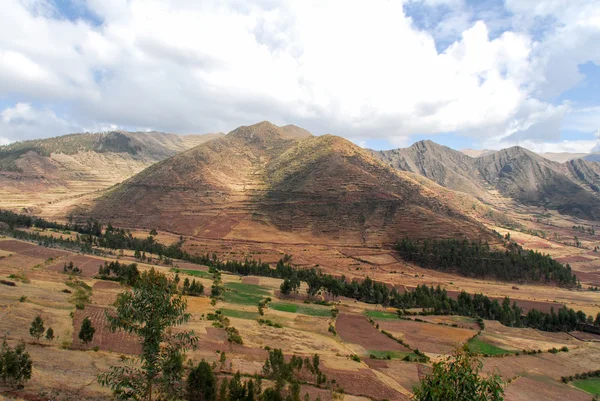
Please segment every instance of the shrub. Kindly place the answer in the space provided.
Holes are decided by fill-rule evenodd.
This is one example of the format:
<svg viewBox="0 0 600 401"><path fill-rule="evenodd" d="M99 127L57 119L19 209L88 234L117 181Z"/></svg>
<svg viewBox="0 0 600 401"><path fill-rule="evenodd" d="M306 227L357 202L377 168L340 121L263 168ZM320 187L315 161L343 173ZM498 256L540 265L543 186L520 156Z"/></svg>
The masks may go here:
<svg viewBox="0 0 600 401"><path fill-rule="evenodd" d="M92 324L91 320L86 316L84 319L78 336L81 341L85 344L87 344L93 340L93 337L95 333L95 329Z"/></svg>
<svg viewBox="0 0 600 401"><path fill-rule="evenodd" d="M31 336L38 340L39 340L45 331L44 325L43 323L43 319L38 315L32 322L29 331Z"/></svg>
<svg viewBox="0 0 600 401"><path fill-rule="evenodd" d="M498 375L491 375L484 378L478 374L483 366L482 362L465 348L456 351L454 355L441 362L434 363L432 373L426 376L414 390L414 401L467 401L474 400L499 401L503 400L503 392L502 383Z"/></svg>
<svg viewBox="0 0 600 401"><path fill-rule="evenodd" d="M20 342L14 349L9 346L5 339L0 348L0 379L5 386L16 387L22 387L25 382L31 378L32 368L32 362L28 353L26 352L24 343Z"/></svg>

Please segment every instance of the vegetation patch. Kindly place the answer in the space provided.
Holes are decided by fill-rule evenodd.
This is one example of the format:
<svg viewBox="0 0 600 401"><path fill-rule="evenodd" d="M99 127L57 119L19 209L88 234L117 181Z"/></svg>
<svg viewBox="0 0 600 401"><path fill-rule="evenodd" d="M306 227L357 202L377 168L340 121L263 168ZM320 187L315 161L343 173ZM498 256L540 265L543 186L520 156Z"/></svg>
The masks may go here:
<svg viewBox="0 0 600 401"><path fill-rule="evenodd" d="M236 292L234 291L225 291L223 294L223 298L225 302L236 304L249 305L254 305L261 301L263 297L254 295Z"/></svg>
<svg viewBox="0 0 600 401"><path fill-rule="evenodd" d="M208 272L200 270L190 270L175 268L170 270L171 272L178 273L182 273L193 276L202 278L211 279L212 279L212 275Z"/></svg>
<svg viewBox="0 0 600 401"><path fill-rule="evenodd" d="M369 318L376 319L398 319L399 317L397 313L385 311L369 310L368 310L364 312Z"/></svg>
<svg viewBox="0 0 600 401"><path fill-rule="evenodd" d="M417 357L417 355L411 352L392 351L372 350L368 350L371 359L389 360L394 359L403 359L408 356L412 356Z"/></svg>
<svg viewBox="0 0 600 401"><path fill-rule="evenodd" d="M590 379L578 380L573 382L573 385L578 388L591 394L595 395L600 394L600 378L588 378Z"/></svg>
<svg viewBox="0 0 600 401"><path fill-rule="evenodd" d="M293 313L302 314L310 316L321 317L331 317L331 310L329 309L320 308L312 307L304 305L300 305L289 303L272 303L268 306L272 309L279 311Z"/></svg>
<svg viewBox="0 0 600 401"><path fill-rule="evenodd" d="M506 355L514 353L514 352L506 350L486 342L477 337L475 337L468 342L468 347L470 351L477 354L486 355Z"/></svg>
<svg viewBox="0 0 600 401"><path fill-rule="evenodd" d="M234 318L253 320L256 320L259 316L257 312L245 311L241 311L239 310L222 308L221 311L224 316Z"/></svg>
<svg viewBox="0 0 600 401"><path fill-rule="evenodd" d="M261 296L266 295L270 295L269 291L267 288L256 285L250 284L246 284L239 282L230 282L225 284L224 283L225 288L245 294Z"/></svg>

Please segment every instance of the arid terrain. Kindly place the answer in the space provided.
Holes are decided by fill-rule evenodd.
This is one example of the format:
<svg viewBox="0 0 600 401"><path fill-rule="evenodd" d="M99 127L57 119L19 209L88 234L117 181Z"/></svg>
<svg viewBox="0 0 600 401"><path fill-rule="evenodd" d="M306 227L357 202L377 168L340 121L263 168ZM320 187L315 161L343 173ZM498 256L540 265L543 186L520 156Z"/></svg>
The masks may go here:
<svg viewBox="0 0 600 401"><path fill-rule="evenodd" d="M556 311L564 306L594 316L600 311L600 292L589 289L600 286L600 234L596 206L600 204L591 174L600 170L593 161L557 163L517 150L474 157L452 153L433 143L421 143L406 151L377 155L335 136L315 136L295 126L277 127L265 122L221 135L168 146L145 159L127 152L53 152L47 157L28 149L13 161L19 170L0 172L0 208L66 222L73 219L84 222L90 217L131 231L135 238L147 238L151 229L159 230L153 239L165 245L180 243L190 255L214 254L221 260L255 259L274 265L285 255L291 255L291 264L298 269L315 268L331 275L361 282L367 277L403 293L421 285L443 287L453 299L461 292L481 293L500 301L507 296L524 310ZM259 373L268 354L265 348L281 348L286 356L320 354L323 372L336 384L327 388L305 385L301 392L322 400L409 400L414 387L431 369L431 365L466 344L489 355L482 358L485 372L498 372L505 382L506 400L591 400L592 395L562 381L560 377L595 370L600 366L600 335L578 332L552 332L504 326L500 322L455 315L399 316L395 309L322 293L308 298L304 282L297 295L280 295L281 279L222 273L226 294L213 306L207 296L186 297L192 320L182 327L199 334L199 349L187 355L194 361L215 362L221 375ZM116 282L97 279L98 269L105 261L137 262L131 250L93 255L46 247L5 236L0 239L0 278L16 285L0 285L0 332L12 344L24 338L34 363L33 377L23 389L6 396L10 399L42 400L109 399L111 394L96 382L96 375L140 352L136 338L107 329L105 313L125 288ZM501 238L509 238L526 249L537 250L572 268L580 281L581 288L558 287L555 283L511 282L464 276L423 268L404 261L391 245L402 237L488 240L493 247L502 247ZM154 268L165 274L202 282L207 294L213 281L207 267L179 260L167 265L137 260L140 270ZM214 327L207 316L219 309L243 337L243 345L228 343L226 330ZM55 339L34 341L27 330L37 314L54 330ZM77 335L84 316L90 318L97 331L91 344L83 345ZM76 239L76 232L27 228L25 232ZM518 189L529 186L546 191L557 189L553 197L542 200ZM64 272L64 264L72 261L82 272L74 278ZM406 361L417 349L431 359L427 362ZM263 318L258 315L257 302L270 296ZM83 309L76 309L78 288L86 294ZM586 167L586 176L577 180L573 169ZM270 320L275 325L259 324L259 318ZM573 196L586 207L573 206ZM569 352L549 353L566 346ZM508 178L506 164L515 166Z"/></svg>

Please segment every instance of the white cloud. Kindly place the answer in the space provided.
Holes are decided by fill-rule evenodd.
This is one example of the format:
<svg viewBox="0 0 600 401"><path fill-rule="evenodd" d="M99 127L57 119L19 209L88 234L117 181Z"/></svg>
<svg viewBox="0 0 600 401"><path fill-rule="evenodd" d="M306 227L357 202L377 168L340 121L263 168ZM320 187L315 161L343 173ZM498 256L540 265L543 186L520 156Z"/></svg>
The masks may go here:
<svg viewBox="0 0 600 401"><path fill-rule="evenodd" d="M317 133L330 132L360 141L380 138L395 143L406 143L410 134L433 134L452 131L479 138L485 136L499 140L520 134L520 140L556 140L556 129L569 106L553 106L535 96L564 88L575 82L571 73L573 61L563 65L555 59L561 47L585 60L584 50L599 31L594 10L578 17L575 7L558 3L547 10L508 3L518 17L528 14L544 17L569 14L556 23L556 34L549 34L546 42L533 41L528 30L504 33L491 39L488 27L495 21L470 22L457 14L452 14L462 22L446 24L468 28L443 53L438 51L432 34L418 29L405 14L402 2L376 0L369 2L342 0L263 1L251 4L239 1L111 0L87 0L87 7L104 22L99 26L52 17L59 13L45 0L5 0L0 18L0 96L16 98L22 103L57 105L67 109L71 118L54 114L49 108L31 109L49 124L28 124L27 135L46 136L79 127L137 127L175 132L226 131L240 125L267 119L276 123L295 123ZM0 134L12 139L26 128L11 121L2 123ZM581 46L561 41L559 33L571 35L586 32ZM462 0L425 0L430 6L449 5L462 8ZM568 77L555 84L553 65L569 71Z"/></svg>
<svg viewBox="0 0 600 401"><path fill-rule="evenodd" d="M34 139L41 136L46 137L55 136L70 132L78 132L85 131L82 127L72 124L65 120L60 118L51 110L36 108L27 103L17 103L14 107L6 108L0 112L0 144L6 144L13 141L20 140Z"/></svg>

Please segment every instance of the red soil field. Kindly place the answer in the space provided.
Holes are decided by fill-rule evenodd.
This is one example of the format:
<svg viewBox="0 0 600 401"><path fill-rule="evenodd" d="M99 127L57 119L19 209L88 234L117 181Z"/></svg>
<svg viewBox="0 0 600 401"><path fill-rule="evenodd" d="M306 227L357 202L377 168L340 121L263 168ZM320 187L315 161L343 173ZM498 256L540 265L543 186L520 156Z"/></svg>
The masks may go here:
<svg viewBox="0 0 600 401"><path fill-rule="evenodd" d="M6 240L4 241L0 241L0 249L5 251L17 253L21 255L42 259L56 258L62 256L69 255L69 253L65 251L49 248L42 247L37 245L20 241L14 240Z"/></svg>
<svg viewBox="0 0 600 401"><path fill-rule="evenodd" d="M477 334L477 330L450 327L442 325L404 320L378 320L377 322L381 328L392 333L395 337L404 339L408 345L419 350L439 354L450 354L458 345L462 345L472 337Z"/></svg>
<svg viewBox="0 0 600 401"><path fill-rule="evenodd" d="M50 270L59 272L63 272L64 264L71 262L82 271L81 275L84 277L92 277L98 274L99 267L104 264L104 260L82 255L70 255L62 261L58 263L52 265L47 268Z"/></svg>
<svg viewBox="0 0 600 401"><path fill-rule="evenodd" d="M344 313L340 313L336 321L336 330L343 341L357 344L368 350L395 351L410 352L409 349L380 332L369 323L365 316L357 314Z"/></svg>
<svg viewBox="0 0 600 401"><path fill-rule="evenodd" d="M364 396L373 399L387 399L391 401L397 400L402 401L411 399L396 390L389 387L379 380L371 370L367 369L360 369L356 372L344 370L337 370L325 368L321 370L327 375L328 379L335 379L337 383L344 389L345 393Z"/></svg>
<svg viewBox="0 0 600 401"><path fill-rule="evenodd" d="M527 377L522 377L510 384L505 390L505 401L528 401L534 399L542 399L548 401L589 401L592 396L587 393L568 386L559 382L550 384L547 380L541 381L537 381Z"/></svg>
<svg viewBox="0 0 600 401"><path fill-rule="evenodd" d="M569 263L584 262L588 262L594 260L594 259L586 257L579 255L575 255L573 256L568 256L556 258L555 260L559 262L564 264Z"/></svg>
<svg viewBox="0 0 600 401"><path fill-rule="evenodd" d="M246 276L242 277L242 282L243 284L260 285L260 279L259 277L249 276Z"/></svg>
<svg viewBox="0 0 600 401"><path fill-rule="evenodd" d="M108 326L105 314L108 308L91 305L87 305L84 310L76 310L73 320L73 324L74 328L72 342L73 348L78 349L91 349L97 346L102 350L116 352L124 354L141 354L141 348L139 339L122 331L117 331L113 333ZM78 336L84 317L89 317L95 330L94 338L89 344L85 345L81 342Z"/></svg>
<svg viewBox="0 0 600 401"><path fill-rule="evenodd" d="M569 334L578 339L582 341L585 341L600 342L600 335L598 334L590 333L586 332L574 331L575 332L570 332Z"/></svg>
<svg viewBox="0 0 600 401"><path fill-rule="evenodd" d="M33 249L39 246L32 244L15 240L5 240L0 242L0 249L10 252L21 253L25 251Z"/></svg>

